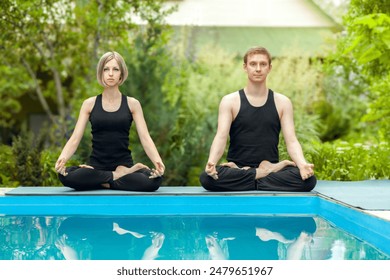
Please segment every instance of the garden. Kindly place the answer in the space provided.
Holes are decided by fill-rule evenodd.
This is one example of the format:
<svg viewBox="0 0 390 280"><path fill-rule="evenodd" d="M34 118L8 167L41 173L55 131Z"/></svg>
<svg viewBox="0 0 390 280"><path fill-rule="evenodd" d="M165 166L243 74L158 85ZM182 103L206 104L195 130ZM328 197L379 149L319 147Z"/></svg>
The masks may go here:
<svg viewBox="0 0 390 280"><path fill-rule="evenodd" d="M221 97L245 86L246 77L242 69L242 55L227 52L220 46L212 45L194 50L186 30L178 36L163 20L172 10L164 8L163 1L141 0L107 1L60 0L42 1L45 5L36 5L35 1L8 0L1 1L0 34L1 62L0 95L0 126L2 130L0 149L0 187L33 186L60 186L54 166L64 144L72 132L83 100L102 91L95 78L97 59L107 50L115 50L124 56L129 70L129 78L121 87L122 92L141 101L149 130L166 165L163 186L200 186L198 177L204 168L216 129L218 108ZM322 53L316 56L308 55L298 49L287 46L283 55L274 58L268 85L273 90L287 95L293 102L296 132L308 161L314 163L316 176L320 180L352 181L380 179L389 179L390 142L390 8L386 0L351 0L342 20L343 30L330 38ZM38 132L31 131L27 121L16 117L23 111L27 97L38 101L47 119ZM79 148L68 164L85 164L91 150L91 133L88 127ZM130 138L130 146L136 162L150 163L139 142L134 126ZM280 144L281 159L289 159L282 138ZM143 24L135 24L133 16L141 19Z"/></svg>

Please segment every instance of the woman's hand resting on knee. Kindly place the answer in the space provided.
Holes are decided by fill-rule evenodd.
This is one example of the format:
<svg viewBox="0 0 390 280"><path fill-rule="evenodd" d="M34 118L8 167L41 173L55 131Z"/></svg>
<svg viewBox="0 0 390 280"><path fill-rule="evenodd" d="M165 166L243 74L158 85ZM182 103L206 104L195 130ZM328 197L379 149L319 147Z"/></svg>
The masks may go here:
<svg viewBox="0 0 390 280"><path fill-rule="evenodd" d="M56 163L55 166L55 168L56 172L64 176L66 176L69 174L66 172L66 168L65 165L67 161L65 158L59 158Z"/></svg>
<svg viewBox="0 0 390 280"><path fill-rule="evenodd" d="M153 179L158 177L162 177L165 171L165 165L161 162L157 162L155 163L155 167L156 168L152 169L151 176L148 177L151 179Z"/></svg>

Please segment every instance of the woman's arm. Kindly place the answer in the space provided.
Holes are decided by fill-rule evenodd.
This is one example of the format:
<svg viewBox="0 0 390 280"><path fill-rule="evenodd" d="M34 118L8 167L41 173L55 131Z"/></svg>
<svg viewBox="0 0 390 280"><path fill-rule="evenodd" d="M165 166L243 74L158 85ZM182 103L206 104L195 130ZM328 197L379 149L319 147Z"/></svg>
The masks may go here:
<svg viewBox="0 0 390 280"><path fill-rule="evenodd" d="M164 175L165 167L157 149L150 135L144 116L143 112L142 107L139 101L134 98L128 98L128 104L130 109L132 113L133 119L135 123L137 131L141 144L143 147L145 152L154 165L155 167L154 173L159 176Z"/></svg>
<svg viewBox="0 0 390 280"><path fill-rule="evenodd" d="M92 97L84 101L81 107L79 116L74 130L71 136L65 145L55 165L55 168L57 172L63 175L67 175L65 171L65 165L67 161L71 158L76 151L84 133L86 125L88 121L90 113L93 107L96 97Z"/></svg>

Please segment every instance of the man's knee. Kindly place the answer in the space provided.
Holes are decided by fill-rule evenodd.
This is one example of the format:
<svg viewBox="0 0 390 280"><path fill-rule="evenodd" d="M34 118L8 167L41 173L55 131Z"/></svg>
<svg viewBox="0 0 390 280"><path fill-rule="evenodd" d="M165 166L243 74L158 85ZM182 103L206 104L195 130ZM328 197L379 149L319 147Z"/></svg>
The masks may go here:
<svg viewBox="0 0 390 280"><path fill-rule="evenodd" d="M310 191L314 189L316 185L317 181L317 179L314 174L313 176L310 177L304 181L304 190L302 191Z"/></svg>
<svg viewBox="0 0 390 280"><path fill-rule="evenodd" d="M207 174L207 173L203 171L200 176L199 179L200 182L202 187L206 189L206 190L210 190L210 191L214 190L214 182L215 180L208 175Z"/></svg>
<svg viewBox="0 0 390 280"><path fill-rule="evenodd" d="M61 175L63 174L58 174L58 177L61 183L65 186L73 188L76 187L76 183L75 185L74 183L71 179L72 176L69 176L69 173L67 176Z"/></svg>

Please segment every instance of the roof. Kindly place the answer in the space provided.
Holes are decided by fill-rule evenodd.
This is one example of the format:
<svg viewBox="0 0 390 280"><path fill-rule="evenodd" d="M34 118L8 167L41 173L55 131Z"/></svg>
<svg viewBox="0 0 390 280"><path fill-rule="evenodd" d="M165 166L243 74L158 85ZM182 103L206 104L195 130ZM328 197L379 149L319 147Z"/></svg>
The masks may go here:
<svg viewBox="0 0 390 280"><path fill-rule="evenodd" d="M167 1L169 5L178 5L178 10L167 17L167 22L171 25L219 26L252 27L326 27L331 28L336 26L337 24L310 0L211 0L183 0L179 1Z"/></svg>
<svg viewBox="0 0 390 280"><path fill-rule="evenodd" d="M260 45L269 49L274 56L282 54L284 49L292 46L308 55L318 55L322 50L322 46L326 40L334 31L339 29L338 24L327 15L310 0L190 0L180 0L178 1L167 1L167 5L178 5L178 10L166 18L167 23L173 26L178 33L184 25L192 29L191 36L191 43L194 48L209 44L215 44L221 46L228 51L243 54L249 47Z"/></svg>

